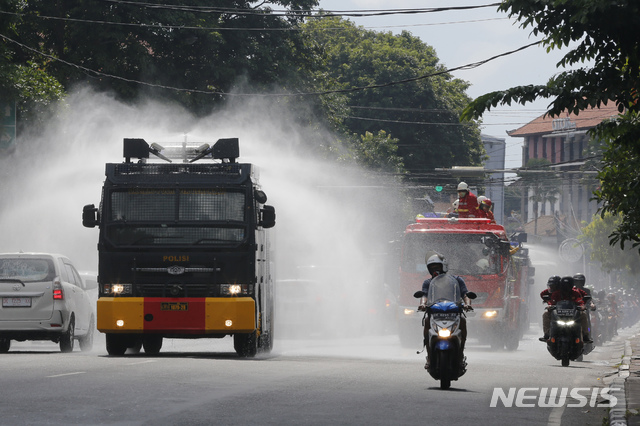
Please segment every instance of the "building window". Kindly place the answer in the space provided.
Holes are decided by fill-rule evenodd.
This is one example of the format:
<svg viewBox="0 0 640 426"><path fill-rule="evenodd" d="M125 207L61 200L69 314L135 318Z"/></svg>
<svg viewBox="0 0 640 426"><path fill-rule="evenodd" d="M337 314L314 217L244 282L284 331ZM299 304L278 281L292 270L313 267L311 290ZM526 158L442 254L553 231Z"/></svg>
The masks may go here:
<svg viewBox="0 0 640 426"><path fill-rule="evenodd" d="M533 158L538 158L538 137L534 137L533 140L534 144L533 145Z"/></svg>

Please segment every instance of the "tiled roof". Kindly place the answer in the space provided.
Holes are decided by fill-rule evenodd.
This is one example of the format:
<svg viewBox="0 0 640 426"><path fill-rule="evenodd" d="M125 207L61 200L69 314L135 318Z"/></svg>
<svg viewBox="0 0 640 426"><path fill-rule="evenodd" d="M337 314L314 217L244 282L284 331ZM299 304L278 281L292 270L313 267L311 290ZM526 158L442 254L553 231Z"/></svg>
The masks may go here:
<svg viewBox="0 0 640 426"><path fill-rule="evenodd" d="M581 111L579 115L573 114L563 114L559 117L541 116L517 129L507 132L510 137L522 137L541 134L549 134L553 132L552 124L554 119L563 118L567 118L576 125L575 130L586 130L594 127L605 119L609 118L618 114L617 106L613 102L609 102L607 106L603 105L598 109L589 109Z"/></svg>

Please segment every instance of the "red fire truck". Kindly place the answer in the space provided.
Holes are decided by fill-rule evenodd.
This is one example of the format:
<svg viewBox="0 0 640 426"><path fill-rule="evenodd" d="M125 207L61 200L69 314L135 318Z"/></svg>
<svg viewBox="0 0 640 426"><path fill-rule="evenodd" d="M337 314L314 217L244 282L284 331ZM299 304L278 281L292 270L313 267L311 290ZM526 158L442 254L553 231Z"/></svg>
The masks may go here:
<svg viewBox="0 0 640 426"><path fill-rule="evenodd" d="M421 289L422 282L430 276L425 265L425 258L436 252L444 255L448 262L449 273L463 277L469 291L475 292L478 297L473 302L474 311L467 314L469 337L475 337L497 349L505 347L509 350L517 349L520 339L529 326L529 290L533 281L534 269L530 264L528 249L521 246L526 240L526 233L514 234L510 240L503 226L489 223L489 219L429 218L418 218L417 222L407 226L403 238L399 269L398 322L400 339L403 346L420 345L422 338L422 313L416 310L418 302L413 296L414 292Z"/></svg>

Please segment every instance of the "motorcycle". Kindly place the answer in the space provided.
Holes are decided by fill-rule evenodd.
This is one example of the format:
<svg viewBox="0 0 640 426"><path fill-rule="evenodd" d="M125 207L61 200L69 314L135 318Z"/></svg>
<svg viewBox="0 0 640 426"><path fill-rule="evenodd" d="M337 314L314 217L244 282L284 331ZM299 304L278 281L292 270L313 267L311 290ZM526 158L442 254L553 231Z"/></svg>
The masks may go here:
<svg viewBox="0 0 640 426"><path fill-rule="evenodd" d="M547 348L550 354L556 359L561 360L562 366L565 367L569 366L570 360L577 361L583 354L584 347L582 329L580 319L581 312L573 301L565 300L557 301L557 304L546 308L551 310L551 324L549 338L547 342Z"/></svg>
<svg viewBox="0 0 640 426"><path fill-rule="evenodd" d="M595 306L589 309L591 298L591 296L586 296L585 300L587 308L586 314L587 316L587 321L589 329L589 332L592 337L593 343L584 343L583 348L582 354L587 355L595 349L597 343L594 337L597 333L597 329L596 310ZM582 356L578 357L578 361L582 361Z"/></svg>
<svg viewBox="0 0 640 426"><path fill-rule="evenodd" d="M421 291L415 292L414 297L419 298L426 296L429 303L426 307L423 319L423 327L429 327L428 336L425 340L425 346L429 344L429 366L426 371L436 380L440 380L440 389L449 389L452 380L456 380L466 373L466 360L461 353L461 336L460 323L465 309L473 309L469 306L465 306L462 302L457 281L452 277L442 273L431 280L428 295ZM465 295L470 299L476 299L476 293L469 292Z"/></svg>

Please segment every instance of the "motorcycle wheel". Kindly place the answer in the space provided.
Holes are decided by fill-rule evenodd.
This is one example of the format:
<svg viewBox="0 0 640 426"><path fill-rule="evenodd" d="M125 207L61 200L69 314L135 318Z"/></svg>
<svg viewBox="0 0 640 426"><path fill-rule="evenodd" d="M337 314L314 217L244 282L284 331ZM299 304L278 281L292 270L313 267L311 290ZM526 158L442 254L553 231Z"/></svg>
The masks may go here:
<svg viewBox="0 0 640 426"><path fill-rule="evenodd" d="M564 367L568 367L570 365L570 361L568 357L569 356L566 356L562 358L561 365Z"/></svg>
<svg viewBox="0 0 640 426"><path fill-rule="evenodd" d="M450 360L449 360L446 352L443 351L439 353L440 382L440 389L445 390L449 389L451 384L450 371Z"/></svg>

